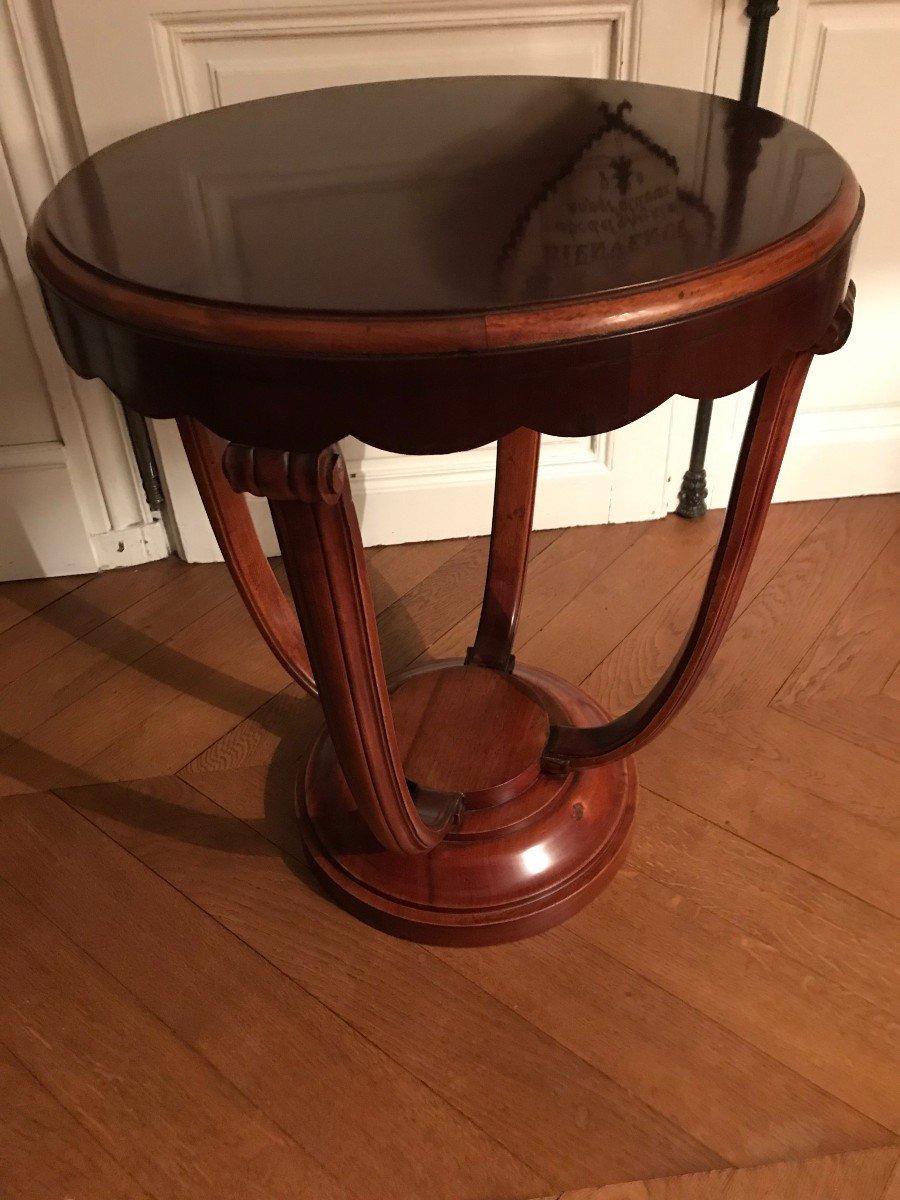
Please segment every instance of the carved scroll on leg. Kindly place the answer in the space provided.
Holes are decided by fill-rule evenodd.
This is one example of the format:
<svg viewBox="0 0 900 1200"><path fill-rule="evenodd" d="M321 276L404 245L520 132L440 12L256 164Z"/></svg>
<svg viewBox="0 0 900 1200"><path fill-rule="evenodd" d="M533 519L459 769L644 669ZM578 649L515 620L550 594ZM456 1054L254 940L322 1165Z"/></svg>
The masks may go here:
<svg viewBox="0 0 900 1200"><path fill-rule="evenodd" d="M524 583L533 515L540 448L540 434L527 428L521 428L499 439L490 550L486 583L479 624L474 644L468 651L466 662L506 671L511 670L515 662L511 652L517 625Z"/></svg>
<svg viewBox="0 0 900 1200"><path fill-rule="evenodd" d="M457 814L463 797L408 787L397 745L359 531L343 460L335 447L318 454L287 453L230 445L225 454L226 475L235 487L268 497L335 752L349 788L372 833L387 850L411 854L428 851L441 841Z"/></svg>
<svg viewBox="0 0 900 1200"><path fill-rule="evenodd" d="M653 691L633 709L605 725L588 728L556 726L550 730L542 764L546 772L557 773L601 764L631 753L656 735L682 706L699 681L721 641L733 615L759 541L787 443L791 425L812 356L811 352L800 354L777 365L758 383L732 487L724 524L696 619L675 660Z"/></svg>
<svg viewBox="0 0 900 1200"><path fill-rule="evenodd" d="M233 490L223 474L222 455L227 443L191 417L180 416L178 425L188 460L218 544L243 601L269 647L290 676L312 696L318 694L296 615L282 590L262 549L244 497Z"/></svg>

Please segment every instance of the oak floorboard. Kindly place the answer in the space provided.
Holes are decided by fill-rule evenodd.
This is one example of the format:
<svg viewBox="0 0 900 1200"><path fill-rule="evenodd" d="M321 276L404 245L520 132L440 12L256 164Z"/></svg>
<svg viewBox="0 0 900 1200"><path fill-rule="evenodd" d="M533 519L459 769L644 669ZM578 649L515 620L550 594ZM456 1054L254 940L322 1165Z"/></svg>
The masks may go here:
<svg viewBox="0 0 900 1200"><path fill-rule="evenodd" d="M294 1200L298 1197L345 1197L349 1194L218 1073L152 1015L10 885L0 879L0 1039L58 1101L76 1116L115 1161L159 1200L245 1200L249 1193Z"/></svg>
<svg viewBox="0 0 900 1200"><path fill-rule="evenodd" d="M518 944L481 950L470 959L450 950L436 951L450 966L479 984L626 1087L737 1164L764 1162L780 1155L814 1154L884 1143L891 1133L817 1086L659 984L567 927ZM602 914L602 899L593 906Z"/></svg>
<svg viewBox="0 0 900 1200"><path fill-rule="evenodd" d="M104 577L127 575L131 585L96 595L99 584L86 584L64 612L51 603L39 616L50 626L50 645L56 647L0 692L0 795L102 779L130 778L152 771L177 771L284 688L289 681L263 645L242 606L223 565L188 568L169 559L156 573L163 583L124 608L125 599L151 580L147 571L107 573ZM384 599L404 593L470 544L457 541L385 548L372 556ZM27 625L19 630L26 651L42 631ZM556 532L537 536L551 542ZM21 667L22 647L15 660Z"/></svg>
<svg viewBox="0 0 900 1200"><path fill-rule="evenodd" d="M150 1200L150 1196L94 1139L85 1126L79 1123L4 1046L0 1046L0 1194L12 1200L48 1200L49 1196L89 1197L93 1200Z"/></svg>
<svg viewBox="0 0 900 1200"><path fill-rule="evenodd" d="M434 542L412 543L380 547L366 553L372 597L376 612L382 612L398 599L404 596L446 562L462 551L470 539L458 538Z"/></svg>
<svg viewBox="0 0 900 1200"><path fill-rule="evenodd" d="M36 614L52 602L80 587L92 577L88 575L22 580L16 580L0 583L0 633L23 621L26 617Z"/></svg>
<svg viewBox="0 0 900 1200"><path fill-rule="evenodd" d="M604 906L590 906L569 921L569 928L809 1080L885 1127L900 1132L900 1091L897 1087L900 1039L900 1021L882 1008L726 920L718 910L686 897L680 888L643 871L644 853L639 830L635 837L629 864L617 876L617 887L609 889Z"/></svg>
<svg viewBox="0 0 900 1200"><path fill-rule="evenodd" d="M745 840L645 789L642 795L639 865L642 872L676 889L687 900L708 908L749 935L881 1008L900 1017L900 958L884 955L885 947L900 943L900 921Z"/></svg>
<svg viewBox="0 0 900 1200"><path fill-rule="evenodd" d="M900 538L898 532L859 581L844 606L839 609L824 632L774 698L772 705L841 739L863 746L895 762L900 756L900 702L885 691L900 662Z"/></svg>
<svg viewBox="0 0 900 1200"><path fill-rule="evenodd" d="M641 537L615 558L608 568L581 590L531 637L524 637L517 643L516 652L521 661L544 668L571 679L584 678L715 545L722 514L712 514L709 522L685 522L674 516L648 524Z"/></svg>
<svg viewBox="0 0 900 1200"><path fill-rule="evenodd" d="M742 710L734 721L728 713L720 717L704 712L702 722L689 709L665 731L701 738L706 746L720 748L734 766L753 766L768 777L776 777L886 831L896 833L900 824L900 815L892 798L900 793L900 759L894 760L836 737L772 706L762 706ZM646 766L653 758L642 751L642 765Z"/></svg>
<svg viewBox="0 0 900 1200"><path fill-rule="evenodd" d="M698 692L675 722L640 753L641 778L649 788L884 911L900 915L896 836L898 813L890 798L900 791L900 764L798 719L770 703L836 620L853 622L853 591L882 556L900 520L900 505L893 496L836 502L808 536L735 621ZM847 704L855 693L848 682ZM628 671L626 654L619 674Z"/></svg>
<svg viewBox="0 0 900 1200"><path fill-rule="evenodd" d="M138 778L149 773L174 774L283 687L286 678L282 667L262 644L258 632L236 595L170 643L184 653L189 638L191 667L183 673L178 662L171 674L166 663L160 685L149 700L141 678L134 679L136 701L143 715L138 720L114 721L115 735L82 764L95 778L111 780Z"/></svg>
<svg viewBox="0 0 900 1200"><path fill-rule="evenodd" d="M544 1200L891 1200L897 1193L890 1191L900 1155L898 1147L888 1146L857 1152L795 1162L780 1162L757 1167L721 1171L566 1192Z"/></svg>
<svg viewBox="0 0 900 1200"><path fill-rule="evenodd" d="M291 684L269 698L251 713L213 741L177 773L184 778L207 772L271 766L276 769L286 762L296 768L298 760L308 752L315 738L325 724L320 705L297 685Z"/></svg>
<svg viewBox="0 0 900 1200"><path fill-rule="evenodd" d="M882 694L886 695L895 700L900 701L900 661L897 666L885 683L882 689Z"/></svg>
<svg viewBox="0 0 900 1200"><path fill-rule="evenodd" d="M648 527L646 522L607 526L580 526L564 530L552 544L536 553L532 545L517 635L517 648L535 634L568 603L601 574L623 553L641 537ZM479 607L474 607L422 652L420 659L441 659L463 655L473 639L479 616Z"/></svg>
<svg viewBox="0 0 900 1200"><path fill-rule="evenodd" d="M807 651L822 634L838 608L846 604L859 579L880 554L900 524L900 497L888 495L837 501L769 583L730 628L698 689L690 710L693 717L701 721L706 713L721 717L724 713L739 721L738 713L754 706L769 704Z"/></svg>
<svg viewBox="0 0 900 1200"><path fill-rule="evenodd" d="M833 761L841 767L836 776L846 771L844 743L812 737L813 746L806 750L807 726L790 718L770 736L772 709L746 715L740 732L725 733L728 722L692 724L688 716L668 728L640 754L639 775L646 787L824 881L892 915L900 917L900 873L898 869L897 811L892 799L898 795L899 768L883 759L866 762L874 787L853 805L820 794L833 789L834 781L823 787L816 781ZM790 777L802 778L802 758L821 751L816 765L802 784Z"/></svg>
<svg viewBox="0 0 900 1200"><path fill-rule="evenodd" d="M234 592L231 580L223 570L184 570L158 588L58 651L0 689L0 732L15 738L22 738L55 715L88 695L127 666L134 663L227 599Z"/></svg>
<svg viewBox="0 0 900 1200"><path fill-rule="evenodd" d="M881 1200L900 1200L900 1154L898 1154L898 1158L894 1166L893 1171L883 1193Z"/></svg>
<svg viewBox="0 0 900 1200"><path fill-rule="evenodd" d="M580 686L613 713L624 712L642 699L667 669L692 623L712 561L711 549L592 670L580 678ZM768 516L760 544L738 603L737 617L744 611L821 521L832 506L831 500L775 506Z"/></svg>
<svg viewBox="0 0 900 1200"><path fill-rule="evenodd" d="M111 786L65 790L65 799L146 865L341 1018L494 1138L495 1151L482 1150L485 1170L496 1173L496 1196L528 1195L503 1164L513 1154L554 1187L572 1186L586 1169L592 1178L627 1179L652 1170L646 1164L716 1165L726 1161L641 1100L417 946L384 936L353 920L319 895L301 861L284 857L262 833L232 816L183 782L163 779L132 784L129 789ZM196 778L213 787L229 772L211 772ZM457 1191L455 1200L485 1194L468 1187ZM439 1121L421 1145L444 1136Z"/></svg>
<svg viewBox="0 0 900 1200"><path fill-rule="evenodd" d="M10 682L49 658L59 650L82 637L140 599L151 594L164 583L191 570L173 557L133 568L99 573L0 634L0 685Z"/></svg>
<svg viewBox="0 0 900 1200"><path fill-rule="evenodd" d="M841 1176L835 1162L876 1162L851 1153L888 1144L897 1126L897 947L900 765L892 720L900 694L895 596L900 504L895 496L774 507L732 627L706 679L683 713L638 756L642 788L633 851L607 892L559 929L510 946L473 950L428 950L372 932L323 898L305 865L291 803L295 774L323 721L317 704L294 689L258 637L221 565L187 567L174 561L83 579L0 586L0 797L0 879L0 967L0 1108L11 1100L14 1116L0 1136L0 1195L16 1200L76 1198L157 1200L258 1195L385 1200L511 1200L591 1186L603 1200L681 1200L687 1171L724 1200L748 1185L805 1200L793 1160L829 1156L810 1197L867 1200L861 1174ZM614 710L632 704L665 666L692 616L722 517L536 533L516 655L572 677ZM378 548L368 554L388 670L464 650L473 637L488 551L485 538ZM900 1200L898 1172L878 1192L876 1200Z"/></svg>
<svg viewBox="0 0 900 1200"><path fill-rule="evenodd" d="M298 1146L298 1166L306 1158L337 1175L342 1186L362 1199L425 1194L452 1200L459 1196L519 1194L551 1182L494 1143L487 1134L269 963L52 794L8 800L1 817L0 873L153 1015L222 1076L270 1122ZM397 1154L390 1149L400 1129L413 1145L430 1145L429 1156ZM229 820L223 813L219 857L226 868L240 850L228 846ZM267 1195L264 1176L250 1177L245 1195ZM169 1113L183 1137L191 1136L189 1114ZM22 850L44 865L41 873L23 868ZM222 1146L219 1152L239 1168L241 1157ZM191 789L177 784L168 791L184 796ZM251 851L248 860L256 869L265 866ZM312 1195L313 1171L303 1194ZM130 799L119 789L123 810Z"/></svg>
<svg viewBox="0 0 900 1200"><path fill-rule="evenodd" d="M252 621L234 594L137 659L0 752L0 789L6 793L24 790L20 784L39 789L96 780L134 777L149 770L173 771L184 765L212 740L198 726L211 712L217 735L265 702L273 690L283 686L285 673L261 643ZM186 714L197 717L198 729L183 720L171 723Z"/></svg>
<svg viewBox="0 0 900 1200"><path fill-rule="evenodd" d="M729 1162L755 1162L790 1154L813 1154L884 1139L884 1130L760 1051L606 954L599 956L572 941L564 928L513 946L479 950L432 950L434 955L607 1075L617 1084L669 1118ZM265 836L299 862L302 852L290 802L292 777L273 779L257 769L193 776L192 783ZM375 934L356 926L355 954L370 959L366 946ZM606 896L589 908L607 920ZM653 1063L667 1062L663 1079ZM428 985L417 980L417 991ZM403 968L392 969L400 979Z"/></svg>

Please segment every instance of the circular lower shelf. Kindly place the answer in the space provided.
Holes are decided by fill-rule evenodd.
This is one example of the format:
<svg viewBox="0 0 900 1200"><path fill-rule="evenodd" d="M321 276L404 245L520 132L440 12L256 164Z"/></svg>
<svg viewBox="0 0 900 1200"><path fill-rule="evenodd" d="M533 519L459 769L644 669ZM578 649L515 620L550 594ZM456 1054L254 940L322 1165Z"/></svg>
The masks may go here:
<svg viewBox="0 0 900 1200"><path fill-rule="evenodd" d="M637 784L633 759L628 757L601 767L557 777L539 773L541 736L548 722L590 726L610 719L604 710L575 686L543 670L519 665L511 676L451 660L411 670L394 681L392 700L399 743L409 775L428 786L467 793L461 822L434 851L412 857L383 849L369 832L347 788L326 730L313 748L296 802L304 841L314 871L339 904L373 926L410 940L445 945L484 945L514 940L549 929L581 908L610 881L624 858L633 822ZM513 731L495 755L487 753L493 732ZM430 773L420 781L410 768Z"/></svg>

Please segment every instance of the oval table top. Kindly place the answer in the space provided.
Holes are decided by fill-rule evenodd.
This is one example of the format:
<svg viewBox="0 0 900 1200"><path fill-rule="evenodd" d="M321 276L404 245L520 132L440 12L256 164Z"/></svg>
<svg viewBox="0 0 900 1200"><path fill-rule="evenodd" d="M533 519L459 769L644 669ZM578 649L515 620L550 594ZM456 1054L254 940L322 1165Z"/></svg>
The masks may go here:
<svg viewBox="0 0 900 1200"><path fill-rule="evenodd" d="M706 94L620 81L504 76L412 80L331 88L239 104L177 120L108 146L71 171L46 199L31 232L29 247L64 353L79 373L100 376L125 400L151 415L170 415L185 408L171 399L191 372L186 351L166 376L167 403L145 359L158 340L243 354L235 369L261 356L287 355L307 362L303 377L337 407L328 435L356 434L391 448L407 448L366 421L351 366L326 368L325 360L382 357L383 386L369 376L374 396L397 397L387 360L569 346L568 363L583 343L682 325L680 344L722 333L725 307L770 293L766 326L795 342L819 336L842 298L849 245L861 207L860 191L845 161L817 135L772 113ZM738 383L720 369L651 387L646 400L614 414L632 419L674 391L723 394L766 368L765 355L750 353ZM585 424L562 400L547 417L563 433ZM451 449L489 439L510 422L506 416L494 428L453 435ZM641 341L640 352L667 356L666 337ZM101 334L116 341L116 354L96 349ZM411 448L445 449L427 436ZM191 403L191 412L212 424L210 411Z"/></svg>

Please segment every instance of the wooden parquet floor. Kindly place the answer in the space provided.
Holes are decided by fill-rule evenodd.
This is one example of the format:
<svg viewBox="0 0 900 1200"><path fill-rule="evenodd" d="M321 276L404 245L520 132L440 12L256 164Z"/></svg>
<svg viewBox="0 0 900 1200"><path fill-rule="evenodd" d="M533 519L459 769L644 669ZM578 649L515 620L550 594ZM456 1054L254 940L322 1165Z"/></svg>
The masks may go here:
<svg viewBox="0 0 900 1200"><path fill-rule="evenodd" d="M900 1195L900 1150L895 1146L838 1155L745 1168L737 1168L572 1191L545 1200L829 1200L833 1197L848 1197L854 1200L897 1200Z"/></svg>
<svg viewBox="0 0 900 1200"><path fill-rule="evenodd" d="M574 1192L570 1200L748 1200L888 1200L900 1119L897 980L900 891L896 835L900 794L900 498L878 497L775 507L734 626L690 708L638 758L643 793L631 857L608 891L564 927L515 945L479 950L426 949L370 931L330 905L308 878L291 813L293 776L321 722L316 704L289 685L247 618L223 567L164 562L88 578L0 586L0 1196L4 1200L513 1200ZM721 521L576 528L536 535L517 655L578 681L616 710L640 696L668 661L690 618ZM388 669L461 652L471 639L487 553L484 539L375 549L370 560Z"/></svg>

